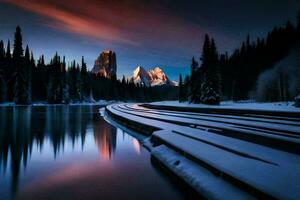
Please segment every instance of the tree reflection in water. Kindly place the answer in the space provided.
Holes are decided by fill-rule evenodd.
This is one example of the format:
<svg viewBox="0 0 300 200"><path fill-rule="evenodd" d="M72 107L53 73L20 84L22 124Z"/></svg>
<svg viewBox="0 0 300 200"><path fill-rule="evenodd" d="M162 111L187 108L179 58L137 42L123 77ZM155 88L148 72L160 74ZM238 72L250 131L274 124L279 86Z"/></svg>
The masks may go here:
<svg viewBox="0 0 300 200"><path fill-rule="evenodd" d="M43 145L46 139L50 140L52 148L50 151L54 154L54 160L58 154L63 152L66 141L71 142L74 148L75 143L80 142L83 149L86 135L88 127L93 130L94 138L99 152L104 159L110 159L115 151L116 145L116 129L103 121L98 114L99 107L93 106L66 106L30 106L0 107L0 170L11 174L11 192L13 195L17 192L20 173L22 169L26 170L26 166L29 161L33 146L37 146L40 151L43 149Z"/></svg>

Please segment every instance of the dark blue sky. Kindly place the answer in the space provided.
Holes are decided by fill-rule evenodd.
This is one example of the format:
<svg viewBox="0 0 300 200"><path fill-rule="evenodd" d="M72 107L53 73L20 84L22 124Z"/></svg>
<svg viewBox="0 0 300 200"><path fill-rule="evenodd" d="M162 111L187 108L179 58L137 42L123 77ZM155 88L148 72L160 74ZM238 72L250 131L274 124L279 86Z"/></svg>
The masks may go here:
<svg viewBox="0 0 300 200"><path fill-rule="evenodd" d="M92 67L95 59L102 50L109 49L117 52L118 76L124 75L130 76L136 66L141 65L148 69L155 66L161 66L171 79L177 80L179 73L188 73L191 57L200 57L204 34L208 33L216 39L218 50L222 52L226 51L230 52L240 44L248 34L254 39L258 36L263 36L276 25L284 25L287 20L295 21L297 14L300 9L300 0L294 0L228 0L224 1L218 0L191 0L187 1L181 0L125 0L121 1L83 0L0 0L0 39L6 41L13 38L13 33L16 25L20 25L23 31L24 43L29 45L36 57L43 53L48 60L56 51L70 60L75 59L79 61L83 55L89 67Z"/></svg>

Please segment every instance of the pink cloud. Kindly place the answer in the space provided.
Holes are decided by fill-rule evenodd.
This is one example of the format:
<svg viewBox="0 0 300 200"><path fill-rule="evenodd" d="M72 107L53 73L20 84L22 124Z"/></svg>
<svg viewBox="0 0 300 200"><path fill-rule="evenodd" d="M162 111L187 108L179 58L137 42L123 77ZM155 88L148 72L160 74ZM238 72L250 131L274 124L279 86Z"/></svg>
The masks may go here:
<svg viewBox="0 0 300 200"><path fill-rule="evenodd" d="M89 37L99 40L103 40L108 42L126 44L135 46L152 45L158 44L164 48L173 43L176 43L180 40L190 42L190 38L192 38L203 33L201 28L185 21L181 18L170 14L168 10L156 3L140 0L131 0L119 1L113 0L109 1L93 0L78 0L74 1L68 0L64 1L56 0L3 0L12 4L37 14L49 18L43 24L47 26L58 30Z"/></svg>

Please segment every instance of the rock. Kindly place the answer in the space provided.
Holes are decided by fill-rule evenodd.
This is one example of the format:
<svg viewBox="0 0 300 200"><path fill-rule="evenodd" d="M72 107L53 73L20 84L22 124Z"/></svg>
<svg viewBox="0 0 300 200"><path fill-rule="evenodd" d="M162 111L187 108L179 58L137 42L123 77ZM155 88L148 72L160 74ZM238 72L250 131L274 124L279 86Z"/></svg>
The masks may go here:
<svg viewBox="0 0 300 200"><path fill-rule="evenodd" d="M117 66L116 61L116 56L115 52L108 50L104 51L103 51L96 60L94 66L92 70L92 72L101 76L108 78L116 77Z"/></svg>

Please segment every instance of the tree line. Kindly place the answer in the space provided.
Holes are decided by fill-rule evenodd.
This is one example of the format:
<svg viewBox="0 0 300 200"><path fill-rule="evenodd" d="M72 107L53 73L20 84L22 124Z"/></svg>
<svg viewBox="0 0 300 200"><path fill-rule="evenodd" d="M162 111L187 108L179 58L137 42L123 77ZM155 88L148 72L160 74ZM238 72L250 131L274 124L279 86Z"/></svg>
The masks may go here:
<svg viewBox="0 0 300 200"><path fill-rule="evenodd" d="M289 20L284 27L276 27L267 34L266 38L257 38L255 41L251 40L249 34L243 43L230 56L227 52L221 54L217 52L216 46L213 37L212 39L207 35L205 35L201 58L200 59L201 63L192 57L191 70L191 74L183 78L180 74L179 81L179 101L188 101L194 103L219 104L221 100L232 100L236 101L243 100L247 100L251 98L255 98L255 93L256 85L259 75L268 69L272 68L277 63L287 56L291 50L299 46L300 36L300 15L299 13L297 24L293 25ZM274 101L290 100L294 97L287 96L278 98L266 99ZM285 80L279 80L280 88L277 90L283 90L282 87L289 87L283 84Z"/></svg>
<svg viewBox="0 0 300 200"><path fill-rule="evenodd" d="M123 77L120 81L115 77L108 79L88 71L84 58L81 59L81 63L76 63L75 59L70 64L66 64L65 56L62 57L56 53L49 63L45 63L44 54L35 60L34 55L27 45L24 53L21 28L17 26L14 36L13 52L12 53L9 39L5 47L4 42L0 40L0 102L14 102L17 104L30 104L33 102L47 102L52 104L81 102L86 101L91 102L102 99L107 100L136 101L152 101L169 99L173 99L177 98L177 89L165 87L144 87L138 84L134 84L133 80Z"/></svg>

